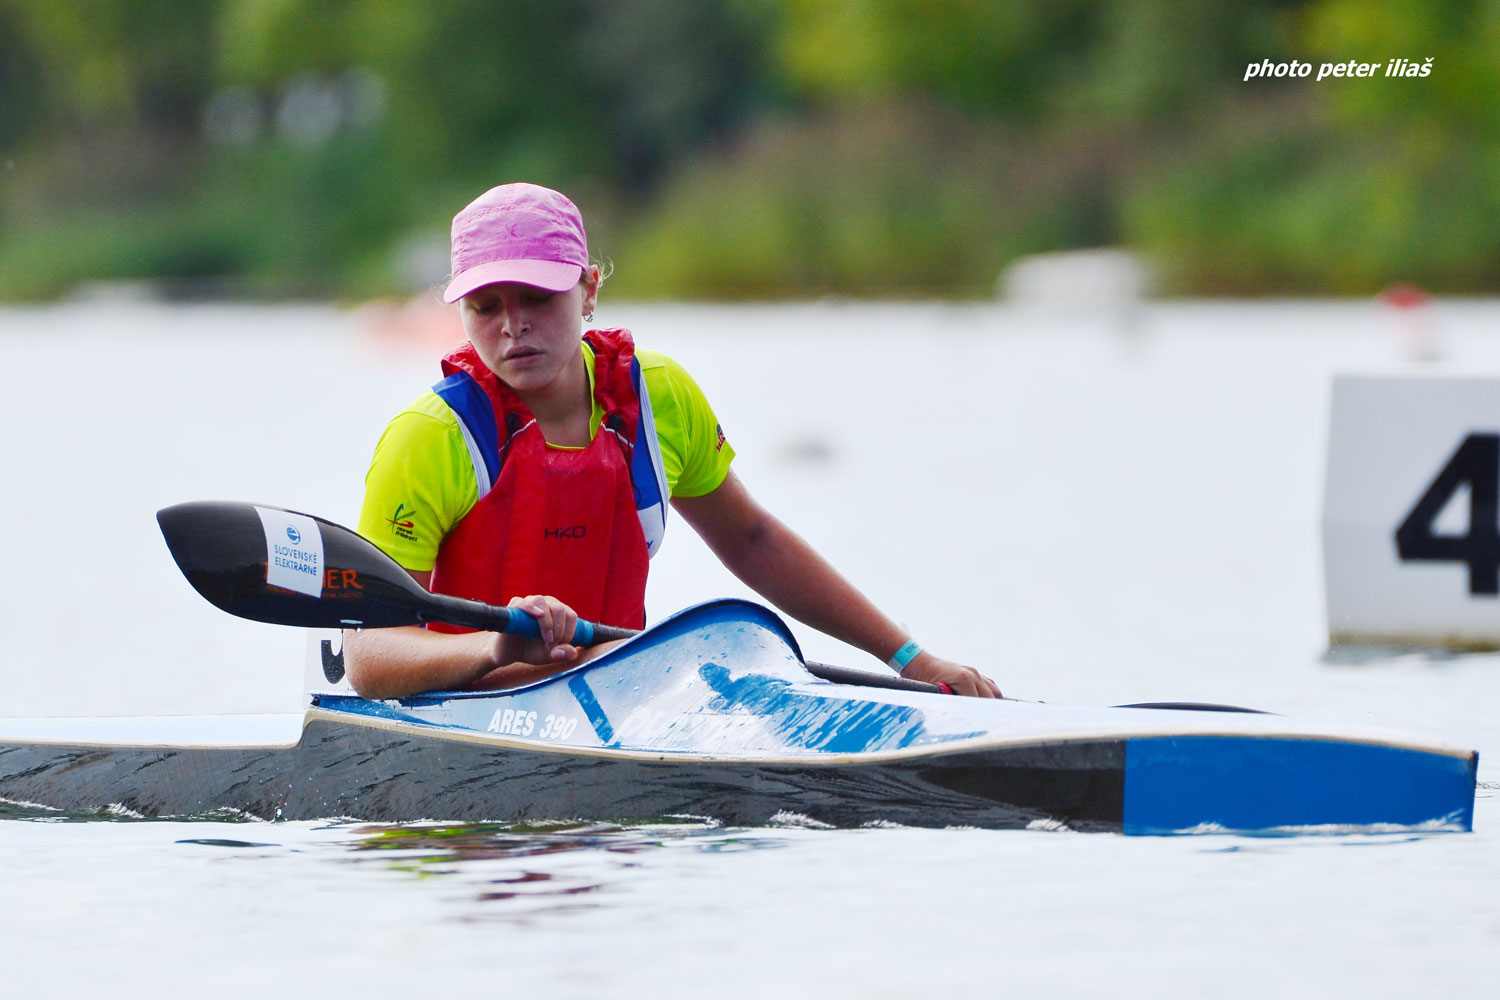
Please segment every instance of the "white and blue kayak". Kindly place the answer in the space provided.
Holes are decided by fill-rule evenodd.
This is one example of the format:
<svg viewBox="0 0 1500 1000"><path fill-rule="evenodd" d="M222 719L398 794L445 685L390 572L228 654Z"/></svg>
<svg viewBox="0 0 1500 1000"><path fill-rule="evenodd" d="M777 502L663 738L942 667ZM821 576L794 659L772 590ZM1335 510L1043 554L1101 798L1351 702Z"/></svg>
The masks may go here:
<svg viewBox="0 0 1500 1000"><path fill-rule="evenodd" d="M832 682L810 675L785 624L759 605L728 599L685 610L592 662L528 686L504 692L447 692L394 700L366 700L349 693L315 693L293 740L280 745L204 745L211 719L189 734L182 723L158 722L180 745L150 738L151 727L139 724L129 746L120 721L88 738L34 726L26 743L0 732L0 798L68 812L160 816L244 815L283 819L456 820L628 819L689 814L753 826L790 813L840 827L885 822L922 826L1023 827L1039 823L1131 833L1288 830L1313 827L1470 829L1478 755L1467 750L1373 730L1329 728L1261 713L1163 708L1082 708L968 698Z"/></svg>
<svg viewBox="0 0 1500 1000"><path fill-rule="evenodd" d="M1214 706L1090 708L955 696L871 685L894 677L806 665L790 630L772 611L746 601L721 600L686 609L585 664L521 688L487 692L443 692L402 699L364 700L348 689L337 649L324 642L314 662L323 674L303 715L234 723L223 720L14 720L0 723L0 798L18 808L80 815L229 816L294 819L515 821L693 816L752 826L792 815L839 827L891 823L917 826L1046 827L1149 833L1410 828L1467 831L1472 824L1478 754L1468 749L1375 729L1339 727ZM400 601L432 602L432 595L381 598L381 608L344 596L293 592L279 585L257 598L248 596L256 572L261 590L275 551L260 543L258 570L225 572L221 553L193 564L167 530L178 563L204 596L239 615L316 626L391 620ZM354 573L373 591L384 569L351 556L344 528L311 518L324 543L320 556L346 591ZM226 538L221 508L212 520L215 546ZM314 608L336 604L342 617L332 622Z"/></svg>

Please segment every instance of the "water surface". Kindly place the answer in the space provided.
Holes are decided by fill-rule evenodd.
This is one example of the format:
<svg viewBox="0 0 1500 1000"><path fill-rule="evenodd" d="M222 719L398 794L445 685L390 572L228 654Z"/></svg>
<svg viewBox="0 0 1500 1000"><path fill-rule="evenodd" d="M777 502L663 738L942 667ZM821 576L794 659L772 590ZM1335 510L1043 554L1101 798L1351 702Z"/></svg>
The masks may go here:
<svg viewBox="0 0 1500 1000"><path fill-rule="evenodd" d="M614 307L599 316L682 360L716 405L748 486L933 648L986 669L1011 695L1080 704L1196 699L1413 730L1482 751L1474 835L1329 831L1316 836L1131 838L1050 831L819 830L791 816L772 829L728 829L697 821L528 827L68 819L14 805L0 809L0 948L8 996L88 989L143 996L185 991L229 996L334 989L382 997L451 991L553 996L682 994L737 996L1040 992L1046 995L1395 996L1494 992L1500 945L1500 658L1326 649L1318 528L1330 374L1402 367L1401 347L1373 307L1334 304L1160 305L1128 315L1030 313L989 306L827 304L775 307ZM293 711L299 704L302 637L231 618L202 603L176 574L151 518L156 508L190 498L258 499L354 523L364 469L383 422L436 376L431 342L392 346L359 314L319 306L263 308L96 302L0 313L0 391L8 429L0 443L14 569L0 599L1 716ZM647 604L653 619L702 598L746 593L677 520L655 565ZM1460 302L1440 307L1442 345L1452 367L1500 372L1500 306ZM795 627L809 658L870 666L862 654Z"/></svg>

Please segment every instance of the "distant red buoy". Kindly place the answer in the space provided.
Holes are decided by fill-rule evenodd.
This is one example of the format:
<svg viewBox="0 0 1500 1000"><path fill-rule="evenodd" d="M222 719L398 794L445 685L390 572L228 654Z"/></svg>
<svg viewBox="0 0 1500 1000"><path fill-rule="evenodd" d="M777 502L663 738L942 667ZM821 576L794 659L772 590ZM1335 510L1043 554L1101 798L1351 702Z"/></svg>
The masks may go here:
<svg viewBox="0 0 1500 1000"><path fill-rule="evenodd" d="M1429 362L1439 360L1441 356L1435 324L1430 306L1431 298L1421 287L1407 283L1397 283L1386 288L1378 297L1380 303L1393 318L1396 337L1407 360Z"/></svg>
<svg viewBox="0 0 1500 1000"><path fill-rule="evenodd" d="M1411 309L1425 306L1430 303L1430 298L1422 288L1411 284L1399 283L1386 288L1380 295L1380 299L1383 304L1399 309Z"/></svg>

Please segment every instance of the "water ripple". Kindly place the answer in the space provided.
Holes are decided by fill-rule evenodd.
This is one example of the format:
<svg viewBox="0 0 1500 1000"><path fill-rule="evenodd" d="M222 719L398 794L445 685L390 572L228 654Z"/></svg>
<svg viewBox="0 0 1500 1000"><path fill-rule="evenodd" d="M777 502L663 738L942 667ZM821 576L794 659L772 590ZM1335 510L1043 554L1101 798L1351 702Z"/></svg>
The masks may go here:
<svg viewBox="0 0 1500 1000"><path fill-rule="evenodd" d="M786 847L786 839L727 829L713 822L696 820L625 825L583 822L542 824L432 823L351 826L346 862L422 880L437 879L462 888L468 898L483 908L465 907L458 920L525 918L597 908L631 879L633 870L642 868L666 851L708 855Z"/></svg>

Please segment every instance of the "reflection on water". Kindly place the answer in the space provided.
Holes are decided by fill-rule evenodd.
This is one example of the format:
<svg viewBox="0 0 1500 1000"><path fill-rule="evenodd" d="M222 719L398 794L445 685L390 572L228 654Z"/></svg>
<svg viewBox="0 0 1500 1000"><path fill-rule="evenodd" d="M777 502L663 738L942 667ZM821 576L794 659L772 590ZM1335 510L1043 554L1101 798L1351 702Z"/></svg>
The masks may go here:
<svg viewBox="0 0 1500 1000"><path fill-rule="evenodd" d="M280 846L276 844L244 841L222 838L190 838L174 841L179 844L192 844L204 846L238 848L272 848Z"/></svg>
<svg viewBox="0 0 1500 1000"><path fill-rule="evenodd" d="M348 844L353 864L379 866L381 871L402 873L418 879L447 878L473 891L470 898L487 909L466 908L458 920L513 919L598 907L606 896L652 853L683 850L707 854L784 847L787 841L742 830L726 830L714 822L667 820L627 826L603 823L501 824L496 823L367 825L349 828L358 837ZM494 904L505 904L502 912L487 908Z"/></svg>
<svg viewBox="0 0 1500 1000"><path fill-rule="evenodd" d="M1333 847L1341 850L1347 847L1367 847L1386 848L1395 845L1413 843L1435 837L1446 837L1448 832L1396 833L1385 834L1364 832L1359 828L1346 828L1339 830L1305 830L1266 835L1237 835L1243 838L1232 844L1202 847L1196 852L1202 854L1267 854L1311 851L1323 847Z"/></svg>
<svg viewBox="0 0 1500 1000"><path fill-rule="evenodd" d="M584 851L618 854L633 854L671 847L686 847L696 851L714 853L725 851L783 846L783 842L771 837L755 836L743 830L727 830L711 820L665 820L628 826L588 822L500 824L482 823L365 825L352 828L362 838L350 846L357 852L378 852L380 856L358 860L385 860L397 853L402 859L431 863L507 860Z"/></svg>
<svg viewBox="0 0 1500 1000"><path fill-rule="evenodd" d="M1488 666L1500 659L1495 650L1481 647L1462 648L1419 647L1371 643L1341 643L1330 646L1321 656L1319 662L1327 666L1342 666L1363 667L1373 665L1399 665L1423 668L1463 667L1475 663Z"/></svg>
<svg viewBox="0 0 1500 1000"><path fill-rule="evenodd" d="M161 865L252 867L263 874L296 871L303 884L329 883L357 896L372 892L413 905L437 906L440 920L529 922L537 917L632 904L637 886L678 878L700 868L699 857L792 846L796 837L772 828L728 828L698 816L612 822L367 824L349 820L302 823L233 822L240 817L221 815L159 819L99 810L84 814L67 813L23 802L0 799L0 842L26 837L25 831L47 826L55 832L30 839L49 859L67 856L52 849L78 843L130 843L161 852L159 862L146 861L140 871L162 872ZM152 882L157 891L172 892L170 879ZM391 881L407 887L389 897Z"/></svg>

